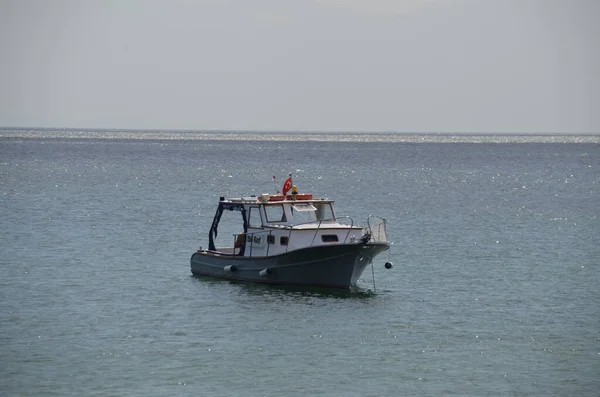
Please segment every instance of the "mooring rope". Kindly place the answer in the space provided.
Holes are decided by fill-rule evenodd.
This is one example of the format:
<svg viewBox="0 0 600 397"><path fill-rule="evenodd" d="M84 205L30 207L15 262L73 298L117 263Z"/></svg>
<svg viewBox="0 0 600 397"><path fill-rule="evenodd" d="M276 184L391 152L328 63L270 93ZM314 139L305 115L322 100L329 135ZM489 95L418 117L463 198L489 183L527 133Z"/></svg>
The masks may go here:
<svg viewBox="0 0 600 397"><path fill-rule="evenodd" d="M375 281L374 272L374 266L373 261L371 261L372 273L373 289L374 294L376 291Z"/></svg>

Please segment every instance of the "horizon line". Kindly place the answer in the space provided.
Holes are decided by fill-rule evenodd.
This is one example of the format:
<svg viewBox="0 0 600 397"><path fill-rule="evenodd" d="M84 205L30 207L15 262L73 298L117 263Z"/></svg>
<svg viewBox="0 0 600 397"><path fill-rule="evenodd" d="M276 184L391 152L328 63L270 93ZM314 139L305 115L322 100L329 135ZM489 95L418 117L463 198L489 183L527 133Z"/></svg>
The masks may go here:
<svg viewBox="0 0 600 397"><path fill-rule="evenodd" d="M508 135L515 136L571 136L575 135L584 136L593 136L600 135L600 132L479 132L447 131L441 132L437 131L419 132L387 131L347 130L295 130L291 129L287 130L269 130L215 129L188 129L166 128L144 128L92 127L24 127L0 126L0 131L5 131L9 130L18 131L30 130L49 131L73 131L90 132L94 131L129 132L154 132L195 133L206 133L225 134L237 133L241 134L250 133L275 134L321 134L369 134L392 135L444 135L477 136L495 135L504 136Z"/></svg>

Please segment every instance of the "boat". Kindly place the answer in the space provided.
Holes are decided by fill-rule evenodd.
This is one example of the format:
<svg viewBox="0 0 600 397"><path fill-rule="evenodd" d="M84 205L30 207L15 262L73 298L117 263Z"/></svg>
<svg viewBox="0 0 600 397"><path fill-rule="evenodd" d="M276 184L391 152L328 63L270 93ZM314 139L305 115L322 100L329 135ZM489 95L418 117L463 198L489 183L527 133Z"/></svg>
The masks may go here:
<svg viewBox="0 0 600 397"><path fill-rule="evenodd" d="M372 265L375 257L390 248L387 232L387 221L382 217L369 216L365 227L358 226L350 217L337 217L334 207L334 201L326 198L315 198L309 193L299 193L297 186L291 186L291 176L286 182L282 193L236 198L221 197L209 231L208 249L199 249L191 255L191 271L193 275L280 285L341 288L348 289L355 285L367 266ZM215 243L222 215L227 211L239 212L234 231L230 246L216 248ZM388 261L385 268L392 267Z"/></svg>

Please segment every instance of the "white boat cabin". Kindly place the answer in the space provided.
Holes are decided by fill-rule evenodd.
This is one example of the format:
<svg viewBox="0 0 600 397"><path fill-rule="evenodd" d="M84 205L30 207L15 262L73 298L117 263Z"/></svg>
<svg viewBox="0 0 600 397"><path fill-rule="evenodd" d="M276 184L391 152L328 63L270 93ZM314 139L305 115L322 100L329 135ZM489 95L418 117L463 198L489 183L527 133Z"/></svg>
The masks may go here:
<svg viewBox="0 0 600 397"><path fill-rule="evenodd" d="M365 232L363 228L353 224L352 219L348 217L336 218L332 199L313 199L312 194L275 195L263 194L258 197L234 198L226 199L222 196L209 233L209 250L216 253L249 257L261 257L277 255L293 250L318 245L353 243L365 238ZM241 215L240 232L234 236L234 247L216 248L214 243L220 219L224 210L240 211Z"/></svg>

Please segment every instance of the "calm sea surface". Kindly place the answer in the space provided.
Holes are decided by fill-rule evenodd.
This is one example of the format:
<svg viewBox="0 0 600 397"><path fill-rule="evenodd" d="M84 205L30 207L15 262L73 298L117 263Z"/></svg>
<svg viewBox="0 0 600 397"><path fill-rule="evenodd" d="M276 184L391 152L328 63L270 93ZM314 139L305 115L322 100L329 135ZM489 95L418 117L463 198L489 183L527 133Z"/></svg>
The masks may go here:
<svg viewBox="0 0 600 397"><path fill-rule="evenodd" d="M469 137L372 135L262 134L162 134L82 132L15 131L0 133L0 396L525 396L599 396L600 380L600 147L598 138ZM370 213L387 218L393 247L365 272L356 289L347 293L274 287L191 277L189 260L192 252L207 242L207 234L219 196L243 196L273 191L272 175L277 175L280 184L290 171L300 190L336 200L338 215L349 215L362 224ZM395 268L387 271L382 264L391 259Z"/></svg>

